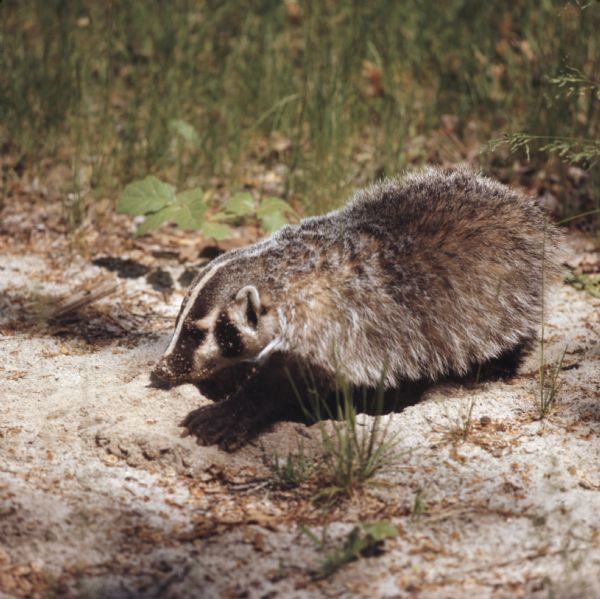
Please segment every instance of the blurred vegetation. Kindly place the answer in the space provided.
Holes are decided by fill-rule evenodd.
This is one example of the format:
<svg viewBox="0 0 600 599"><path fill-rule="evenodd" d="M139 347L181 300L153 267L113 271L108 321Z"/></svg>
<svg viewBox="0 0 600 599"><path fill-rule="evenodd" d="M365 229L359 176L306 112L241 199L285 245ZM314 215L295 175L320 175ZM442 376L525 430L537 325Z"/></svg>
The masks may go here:
<svg viewBox="0 0 600 599"><path fill-rule="evenodd" d="M598 97L584 85L573 94L556 94L555 79L575 70L586 80L600 81L600 7L599 3L547 0L495 3L476 0L416 0L408 2L333 0L282 1L270 0L95 2L91 0L6 0L0 4L0 143L4 152L20 155L36 168L53 161L67 165L72 173L71 189L84 203L103 196L113 199L128 182L151 174L182 188L221 186L236 192L245 187L257 168L281 167L285 187L280 196L302 205L304 212L321 211L338 203L349 189L414 163L477 160L478 150L488 140L519 131L539 136L598 140L600 125ZM484 165L493 169L502 161L509 165L514 157L483 155ZM547 156L539 151L533 159L540 168Z"/></svg>

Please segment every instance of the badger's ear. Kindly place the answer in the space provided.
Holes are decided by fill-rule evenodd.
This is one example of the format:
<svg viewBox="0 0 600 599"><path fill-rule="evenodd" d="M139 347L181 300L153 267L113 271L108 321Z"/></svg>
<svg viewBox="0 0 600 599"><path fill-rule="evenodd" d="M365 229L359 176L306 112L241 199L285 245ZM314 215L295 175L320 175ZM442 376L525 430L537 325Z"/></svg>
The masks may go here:
<svg viewBox="0 0 600 599"><path fill-rule="evenodd" d="M259 316L261 312L261 301L259 293L256 287L251 285L249 285L240 289L236 295L235 300L245 317L248 325L253 328L257 328Z"/></svg>

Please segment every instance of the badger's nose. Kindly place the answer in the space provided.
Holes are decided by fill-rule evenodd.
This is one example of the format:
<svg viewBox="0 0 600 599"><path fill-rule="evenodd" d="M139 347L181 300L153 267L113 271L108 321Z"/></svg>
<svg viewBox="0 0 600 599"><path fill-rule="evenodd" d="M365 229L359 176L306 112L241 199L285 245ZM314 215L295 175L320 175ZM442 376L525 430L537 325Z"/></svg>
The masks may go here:
<svg viewBox="0 0 600 599"><path fill-rule="evenodd" d="M169 367L163 359L159 361L150 374L150 378L151 386L164 389L167 389L173 386L173 376Z"/></svg>

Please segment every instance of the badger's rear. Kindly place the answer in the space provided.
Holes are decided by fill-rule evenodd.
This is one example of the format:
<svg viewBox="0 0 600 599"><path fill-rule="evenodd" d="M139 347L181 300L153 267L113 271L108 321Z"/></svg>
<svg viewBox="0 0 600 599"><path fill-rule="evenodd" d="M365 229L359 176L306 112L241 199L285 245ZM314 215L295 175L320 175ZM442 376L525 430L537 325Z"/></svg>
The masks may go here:
<svg viewBox="0 0 600 599"><path fill-rule="evenodd" d="M355 384L376 384L385 369L388 387L405 379L436 378L450 374L463 374L479 364L521 348L540 330L543 292L557 272L557 233L535 201L470 171L428 169L418 174L395 180L387 180L358 193L351 203L321 226L340 233L326 236L327 242L320 241L323 258L302 287L303 301L328 289L330 296L321 310L303 311L304 319L315 326L294 326L294 346L305 351L305 358L342 371Z"/></svg>

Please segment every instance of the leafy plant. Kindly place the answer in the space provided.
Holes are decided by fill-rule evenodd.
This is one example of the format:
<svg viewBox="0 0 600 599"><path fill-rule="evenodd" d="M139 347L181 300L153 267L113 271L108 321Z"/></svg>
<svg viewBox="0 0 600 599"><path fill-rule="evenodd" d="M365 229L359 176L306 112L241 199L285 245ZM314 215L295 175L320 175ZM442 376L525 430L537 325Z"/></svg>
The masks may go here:
<svg viewBox="0 0 600 599"><path fill-rule="evenodd" d="M298 218L298 215L289 204L280 198L276 197L267 197L258 204L250 192L241 192L234 195L223 204L220 211L214 217L226 220L231 220L251 218L257 218L260 223L262 229L267 232L274 232L289 222L291 218Z"/></svg>
<svg viewBox="0 0 600 599"><path fill-rule="evenodd" d="M521 150L525 151L528 160L531 160L531 150L535 147L537 151L556 155L567 162L576 163L585 161L594 162L600 158L600 140L586 139L575 137L539 135L521 132L504 135L497 139L492 141L488 146L492 151L501 145L507 144L511 152L515 153Z"/></svg>
<svg viewBox="0 0 600 599"><path fill-rule="evenodd" d="M208 209L203 190L199 187L177 193L175 187L162 181L154 176L149 176L141 180L135 181L126 186L120 195L116 211L134 216L144 216L144 221L138 225L137 234L144 234L157 229L165 222L173 222L182 229L191 230L200 230L205 236L220 239L231 237L234 231L227 222L253 217L257 218L265 231L272 232L289 222L288 217L297 215L290 205L280 198L270 197L257 204L250 193L239 193L233 196L223 204L220 211L207 217Z"/></svg>
<svg viewBox="0 0 600 599"><path fill-rule="evenodd" d="M593 297L600 298L600 274L579 274L571 273L566 277L565 282L576 289L584 291Z"/></svg>
<svg viewBox="0 0 600 599"><path fill-rule="evenodd" d="M388 521L383 520L370 523L361 524L354 527L347 535L341 544L336 547L327 536L327 530L324 526L320 539L314 532L303 526L301 528L302 532L317 546L318 550L324 554L324 558L314 578L325 578L333 574L344 565L361 557L368 557L379 555L383 552L383 544L386 539L398 536L398 529Z"/></svg>
<svg viewBox="0 0 600 599"><path fill-rule="evenodd" d="M443 115L455 115L461 125L471 124L486 139L506 123L507 115L526 123L529 132L563 134L577 127L585 138L597 131L599 110L576 110L540 105L540 97L551 83L539 74L557 75L566 57L587 74L598 73L597 35L600 13L598 2L542 2L478 3L478 10L467 10L465 0L447 0L442 11L434 0L411 3L374 0L365 4L344 0L311 4L283 2L248 3L242 15L234 2L222 2L216 10L183 0L161 3L129 2L107 3L76 0L0 3L0 36L7 51L0 52L0 143L16 156L40 165L46 160L73 165L73 180L90 169L92 185L79 190L82 204L118 193L128 181L175 167L178 186L196 177L202 182L218 176L237 186L257 160L270 166L272 151L287 170L286 185L304 204L305 212L332 209L346 192L383 172L390 174L428 158ZM288 149L278 150L272 144L274 133L290 141ZM441 149L450 160L462 153L434 142L435 152Z"/></svg>
<svg viewBox="0 0 600 599"><path fill-rule="evenodd" d="M600 158L600 139L591 139L580 137L575 137L552 135L539 135L523 132L518 132L504 135L490 142L487 147L492 151L506 143L513 154L523 149L529 161L531 154L531 149L535 147L540 152L556 155L565 162L574 163L586 162L592 164ZM578 97L583 94L588 94L592 100L600 100L600 82L592 80L576 69L568 69L564 74L548 79L549 83L555 86L556 91L551 101Z"/></svg>

